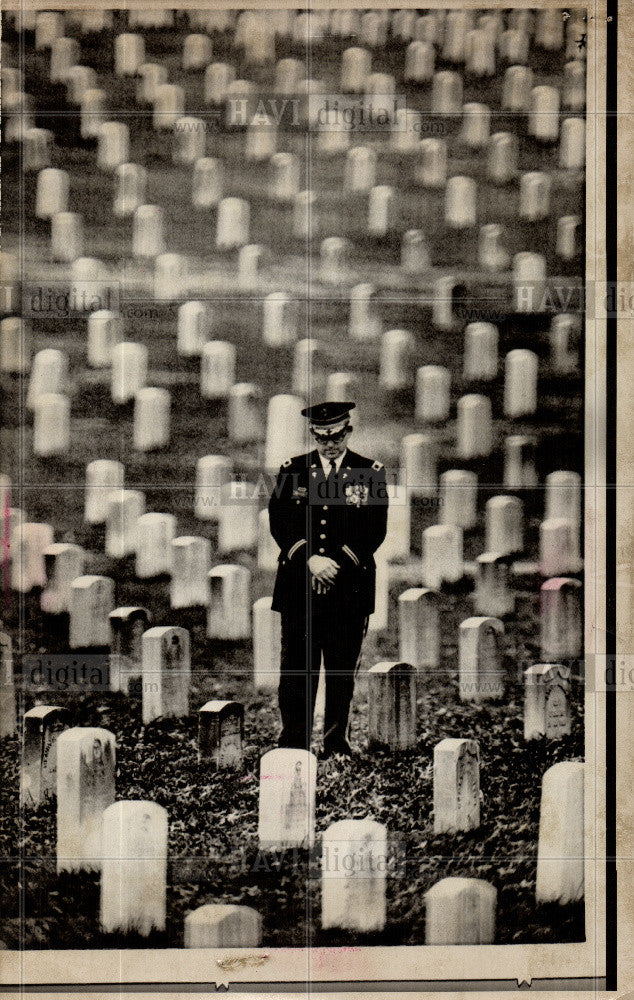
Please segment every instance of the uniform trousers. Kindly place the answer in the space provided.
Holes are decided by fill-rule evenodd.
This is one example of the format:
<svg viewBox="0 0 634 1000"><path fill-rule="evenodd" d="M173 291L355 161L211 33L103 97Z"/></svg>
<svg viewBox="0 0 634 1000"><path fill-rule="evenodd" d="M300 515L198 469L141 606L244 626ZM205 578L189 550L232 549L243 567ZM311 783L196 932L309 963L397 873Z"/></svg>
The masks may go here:
<svg viewBox="0 0 634 1000"><path fill-rule="evenodd" d="M282 613L281 674L279 688L279 705L283 726L278 745L297 748L310 749L314 711L322 654L324 663L325 685L324 746L335 746L345 740L350 706L353 694L356 667L366 627L367 616L354 613L315 607L316 602L311 602L313 606L308 614Z"/></svg>

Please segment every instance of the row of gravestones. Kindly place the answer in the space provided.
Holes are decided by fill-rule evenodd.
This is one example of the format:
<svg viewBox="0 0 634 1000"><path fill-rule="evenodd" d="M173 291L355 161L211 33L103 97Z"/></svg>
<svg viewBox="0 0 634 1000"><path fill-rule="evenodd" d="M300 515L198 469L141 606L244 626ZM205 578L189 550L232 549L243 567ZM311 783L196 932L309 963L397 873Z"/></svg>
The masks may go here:
<svg viewBox="0 0 634 1000"><path fill-rule="evenodd" d="M292 39L302 45L314 44L329 35L333 38L355 37L362 45L383 50L389 37L391 44L415 40L424 41L441 49L443 59L457 63L465 62L472 50L474 40L469 39L469 32L476 31L489 35L501 50L513 39L504 39L504 31L518 33L538 49L555 53L565 48L565 58L585 58L585 50L578 37L587 31L587 21L580 13L570 14L554 8L534 11L519 8L508 11L431 10L421 14L414 10L371 10L364 13L354 10L323 10L298 13L292 10L262 11L155 11L131 10L125 14L127 29L168 29L174 26L175 16L186 17L190 27L210 33L229 32L233 47L245 49L258 63L270 50L270 37ZM45 12L27 11L6 15L16 31L34 33L35 50L49 50L67 29L78 28L81 35L113 29L114 15L111 10L91 11ZM139 44L129 31L117 36L114 43L122 62L121 71L126 71L127 37L134 58ZM118 11L119 23L123 14Z"/></svg>
<svg viewBox="0 0 634 1000"><path fill-rule="evenodd" d="M71 606L70 648L110 647L109 662L98 682L113 691L141 691L143 724L160 717L186 717L190 710L191 663L189 631L178 626L150 626L150 613L144 608L131 606L113 609L113 582L104 577L79 577L71 587L76 599ZM369 669L369 746L400 750L414 749L417 737L417 679L440 667L439 594L426 588L410 588L399 596L400 662L382 662ZM542 589L541 626L541 653L550 661L529 667L524 674L525 691L524 738L559 738L571 731L570 689L572 666L582 653L580 582L570 579L548 580ZM459 699L478 702L504 697L506 681L503 665L503 622L490 616L475 616L462 622L459 629ZM253 684L260 691L274 691L279 683L281 642L279 614L271 610L271 597L256 600L253 609ZM60 681L58 660L45 654L24 658L22 673L23 688L39 691ZM15 688L8 637L0 685L2 736L15 732ZM93 679L69 668L71 657L66 657L64 680L73 686ZM221 594L223 606L235 622L237 593L233 588ZM213 599L208 621L216 620L225 627L211 630L231 638ZM235 766L226 762L217 766Z"/></svg>
<svg viewBox="0 0 634 1000"><path fill-rule="evenodd" d="M97 870L101 872L100 920L103 931L146 934L165 928L168 817L165 809L149 801L115 802L115 737L104 728L65 728L64 711L54 706L39 706L25 715L22 796L28 800L35 792L57 794L57 871ZM370 819L335 822L323 833L321 858L322 926L364 931L382 930L386 922L386 877L389 867L387 829ZM584 871L583 764L570 761L554 765L543 775L536 888L536 902L570 903L583 897ZM314 847L315 839L316 758L306 750L271 750L260 759L258 841L261 852ZM436 884L427 894L427 944L491 943L494 939L496 890L483 880L447 878ZM480 824L479 751L476 740L443 739L434 750L434 834L473 830ZM258 914L248 908L208 904L185 917L186 947L256 946L261 943L261 922ZM234 759L239 750L242 715L237 704L212 702L200 709L199 751L202 758L217 766L222 757Z"/></svg>

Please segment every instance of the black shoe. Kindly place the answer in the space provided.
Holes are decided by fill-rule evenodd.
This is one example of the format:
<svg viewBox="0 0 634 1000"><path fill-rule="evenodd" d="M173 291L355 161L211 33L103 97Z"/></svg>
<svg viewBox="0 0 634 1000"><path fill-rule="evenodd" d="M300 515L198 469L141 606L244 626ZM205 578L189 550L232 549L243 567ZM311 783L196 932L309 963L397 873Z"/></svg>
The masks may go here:
<svg viewBox="0 0 634 1000"><path fill-rule="evenodd" d="M351 757L355 755L355 752L346 740L342 739L335 742L329 742L324 745L319 755L319 760L327 759L336 755L347 757Z"/></svg>

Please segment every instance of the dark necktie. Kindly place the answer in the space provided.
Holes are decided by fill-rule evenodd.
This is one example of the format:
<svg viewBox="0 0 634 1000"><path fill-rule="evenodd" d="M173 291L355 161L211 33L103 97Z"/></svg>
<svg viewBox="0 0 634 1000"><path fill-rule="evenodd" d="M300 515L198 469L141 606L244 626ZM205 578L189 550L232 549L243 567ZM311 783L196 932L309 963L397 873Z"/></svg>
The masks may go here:
<svg viewBox="0 0 634 1000"><path fill-rule="evenodd" d="M330 470L328 474L327 481L327 494L329 498L333 498L335 494L336 466L336 462L333 458L330 461Z"/></svg>

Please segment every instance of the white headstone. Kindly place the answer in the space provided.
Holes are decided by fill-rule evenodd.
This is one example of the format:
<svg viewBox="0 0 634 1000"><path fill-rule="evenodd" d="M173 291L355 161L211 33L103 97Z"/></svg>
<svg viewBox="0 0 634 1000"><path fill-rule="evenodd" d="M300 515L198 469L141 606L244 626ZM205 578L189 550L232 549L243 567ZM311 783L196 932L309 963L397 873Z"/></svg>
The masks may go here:
<svg viewBox="0 0 634 1000"><path fill-rule="evenodd" d="M343 281L346 275L351 248L349 241L338 237L330 237L322 241L320 248L320 279L326 283L337 284Z"/></svg>
<svg viewBox="0 0 634 1000"><path fill-rule="evenodd" d="M477 194L477 188L476 181L471 178L460 176L453 176L447 181L445 197L445 224L449 227L455 229L463 229L472 227L476 224L477 214L476 202Z"/></svg>
<svg viewBox="0 0 634 1000"><path fill-rule="evenodd" d="M76 63L80 55L79 44L74 38L58 37L53 42L51 47L50 64L50 79L52 83L64 83L69 69Z"/></svg>
<svg viewBox="0 0 634 1000"><path fill-rule="evenodd" d="M44 552L53 543L54 535L52 526L47 524L17 520L16 526L10 526L9 547L11 558L11 589L26 594L36 587L44 587L46 583L46 576ZM6 515L4 511L5 529L3 533L6 537Z"/></svg>
<svg viewBox="0 0 634 1000"><path fill-rule="evenodd" d="M578 369L578 355L576 351L571 349L571 345L578 337L580 327L576 316L569 314L558 314L552 318L549 334L550 348L550 361L552 370L558 374L570 374Z"/></svg>
<svg viewBox="0 0 634 1000"><path fill-rule="evenodd" d="M199 761L212 770L241 770L243 762L244 707L236 701L208 701L198 711L198 749Z"/></svg>
<svg viewBox="0 0 634 1000"><path fill-rule="evenodd" d="M256 547L258 531L258 488L252 483L238 481L224 484L221 488L220 508L218 514L218 552L222 554L240 551L248 551Z"/></svg>
<svg viewBox="0 0 634 1000"><path fill-rule="evenodd" d="M585 122L580 118L567 118L562 122L559 152L559 166L566 170L582 170L585 164L585 149L586 145Z"/></svg>
<svg viewBox="0 0 634 1000"><path fill-rule="evenodd" d="M166 447L169 443L170 437L170 410L171 400L169 390L162 388L146 387L138 390L135 396L134 403L133 446L135 450L144 452L151 451Z"/></svg>
<svg viewBox="0 0 634 1000"><path fill-rule="evenodd" d="M562 664L549 662L532 666L524 672L525 695L524 708L524 740L530 740L545 737L549 739L558 739L571 733L571 714L569 702L570 682L570 669Z"/></svg>
<svg viewBox="0 0 634 1000"><path fill-rule="evenodd" d="M83 139L98 139L100 130L106 120L107 108L107 95L104 90L97 88L92 88L84 91L80 105L80 132Z"/></svg>
<svg viewBox="0 0 634 1000"><path fill-rule="evenodd" d="M96 368L106 368L111 366L114 347L123 340L123 318L119 312L104 309L89 313L87 323L87 359L90 366Z"/></svg>
<svg viewBox="0 0 634 1000"><path fill-rule="evenodd" d="M517 349L507 353L505 361L504 403L504 412L507 417L515 418L536 413L537 399L538 358L534 352L522 349Z"/></svg>
<svg viewBox="0 0 634 1000"><path fill-rule="evenodd" d="M537 483L537 476L535 466L535 440L529 437L521 435L511 435L505 439L505 448L503 482L505 488L516 489L533 488Z"/></svg>
<svg viewBox="0 0 634 1000"><path fill-rule="evenodd" d="M70 299L79 305L75 306L85 311L91 308L93 302L99 306L102 302L106 288L109 296L112 290L116 290L116 283L107 284L108 273L103 261L90 257L80 257L73 260L70 265L71 278L70 287Z"/></svg>
<svg viewBox="0 0 634 1000"><path fill-rule="evenodd" d="M84 515L84 521L88 524L100 524L105 522L108 509L109 495L112 490L123 490L124 480L124 467L120 462L111 460L95 460L86 465L86 485Z"/></svg>
<svg viewBox="0 0 634 1000"><path fill-rule="evenodd" d="M498 329L493 323L477 322L466 325L464 333L464 352L463 373L464 379L482 381L490 381L497 377L498 363Z"/></svg>
<svg viewBox="0 0 634 1000"><path fill-rule="evenodd" d="M549 768L543 776L541 801L536 886L536 902L541 903L558 903L563 905L578 901L584 897L584 763L575 761L562 761Z"/></svg>
<svg viewBox="0 0 634 1000"><path fill-rule="evenodd" d="M451 374L449 369L434 365L428 365L417 368L416 377L416 388L415 415L417 420L427 422L437 422L446 420L449 415Z"/></svg>
<svg viewBox="0 0 634 1000"><path fill-rule="evenodd" d="M502 109L514 112L527 112L531 106L533 83L533 71L528 67L521 65L515 65L508 68L504 76L502 98Z"/></svg>
<svg viewBox="0 0 634 1000"><path fill-rule="evenodd" d="M163 209L156 205L140 205L134 212L132 248L133 256L139 258L154 258L164 253L165 247L163 227L164 216Z"/></svg>
<svg viewBox="0 0 634 1000"><path fill-rule="evenodd" d="M564 20L561 15L561 11L554 8L552 9L544 9L536 11L536 20L534 42L537 47L552 51L558 51L562 47L564 36Z"/></svg>
<svg viewBox="0 0 634 1000"><path fill-rule="evenodd" d="M351 47L343 51L341 62L341 90L345 93L364 93L367 78L370 74L372 57L370 52L365 49L357 47Z"/></svg>
<svg viewBox="0 0 634 1000"><path fill-rule="evenodd" d="M433 782L434 834L453 833L475 829L480 825L479 745L476 740L457 738L446 738L434 746Z"/></svg>
<svg viewBox="0 0 634 1000"><path fill-rule="evenodd" d="M371 189L369 193L368 216L368 232L370 236L377 237L384 236L394 228L396 207L395 200L395 189L386 185L379 185Z"/></svg>
<svg viewBox="0 0 634 1000"><path fill-rule="evenodd" d="M287 458L300 454L306 450L306 421L301 415L301 409L305 407L304 400L297 396L289 395L277 395L270 398L268 406L266 431L265 468L270 471L277 471L279 467Z"/></svg>
<svg viewBox="0 0 634 1000"><path fill-rule="evenodd" d="M225 564L214 567L208 575L210 594L207 619L207 637L214 639L235 640L248 639L251 634L250 612L251 604L250 590L251 586L251 573L246 567L236 564Z"/></svg>
<svg viewBox="0 0 634 1000"><path fill-rule="evenodd" d="M561 258L568 261L573 260L579 251L579 243L578 234L581 227L581 218L576 215L561 216L557 222L556 254Z"/></svg>
<svg viewBox="0 0 634 1000"><path fill-rule="evenodd" d="M507 269L510 259L509 253L501 246L502 228L499 224L486 224L480 227L478 247L478 262L483 269L499 272Z"/></svg>
<svg viewBox="0 0 634 1000"><path fill-rule="evenodd" d="M184 88L178 85L165 83L157 86L155 92L153 106L153 128L158 131L165 131L172 130L179 118L183 117L185 106L185 97Z"/></svg>
<svg viewBox="0 0 634 1000"><path fill-rule="evenodd" d="M527 33L516 29L508 29L502 33L499 44L500 58L509 65L525 65L528 60L529 43L530 41Z"/></svg>
<svg viewBox="0 0 634 1000"><path fill-rule="evenodd" d="M463 86L460 74L453 71L444 70L434 74L432 86L431 107L432 115L439 115L448 116L461 114L463 102Z"/></svg>
<svg viewBox="0 0 634 1000"><path fill-rule="evenodd" d="M211 567L211 544L208 539L194 536L181 536L172 540L172 554L170 592L170 608L175 609L196 606L207 606L209 599L208 575Z"/></svg>
<svg viewBox="0 0 634 1000"><path fill-rule="evenodd" d="M518 497L500 495L492 497L486 502L485 513L486 534L485 539L485 551L504 555L520 553L523 549L523 503Z"/></svg>
<svg viewBox="0 0 634 1000"><path fill-rule="evenodd" d="M162 301L182 299L187 297L189 276L189 271L187 258L180 254L162 253L155 258L153 285L153 296L155 300Z"/></svg>
<svg viewBox="0 0 634 1000"><path fill-rule="evenodd" d="M264 572L272 573L276 572L280 553L280 549L271 534L270 529L270 522L268 509L264 508L258 515L258 540L257 563L258 569Z"/></svg>
<svg viewBox="0 0 634 1000"><path fill-rule="evenodd" d="M197 460L195 478L195 515L198 520L218 521L221 496L221 487L231 479L232 473L232 463L229 458L219 455L206 455Z"/></svg>
<svg viewBox="0 0 634 1000"><path fill-rule="evenodd" d="M484 880L473 878L448 877L439 881L425 894L426 914L425 944L430 945L472 945L490 944L494 943L497 899L497 891L495 887Z"/></svg>
<svg viewBox="0 0 634 1000"><path fill-rule="evenodd" d="M469 617L460 624L459 633L459 687L461 700L478 702L489 699L498 699L504 696L505 680L502 662L502 638L504 634L504 624L494 616Z"/></svg>
<svg viewBox="0 0 634 1000"><path fill-rule="evenodd" d="M294 199L293 212L293 234L295 238L306 241L315 237L319 230L319 218L316 208L317 197L315 192L310 190L304 190L297 193Z"/></svg>
<svg viewBox="0 0 634 1000"><path fill-rule="evenodd" d="M111 633L109 667L110 690L128 693L130 681L140 682L142 667L142 636L150 626L150 615L147 609L137 606L123 606L116 609L110 613L109 618ZM141 688L139 683L139 693Z"/></svg>
<svg viewBox="0 0 634 1000"><path fill-rule="evenodd" d="M224 250L237 248L248 243L249 239L250 210L248 202L244 199L231 197L222 199L218 207L218 214L216 236L216 248Z"/></svg>
<svg viewBox="0 0 634 1000"><path fill-rule="evenodd" d="M444 188L447 178L448 149L446 140L441 138L426 138L421 141L418 148L418 162L414 171L415 181L426 188L438 189Z"/></svg>
<svg viewBox="0 0 634 1000"><path fill-rule="evenodd" d="M37 174L35 212L36 216L41 219L50 219L54 214L68 211L69 183L69 176L66 171L47 167Z"/></svg>
<svg viewBox="0 0 634 1000"><path fill-rule="evenodd" d="M300 162L296 155L286 152L280 152L271 156L270 163L270 194L276 200L282 202L291 202L300 190Z"/></svg>
<svg viewBox="0 0 634 1000"><path fill-rule="evenodd" d="M64 17L62 13L55 11L40 11L35 14L35 25L34 23L35 37L34 42L36 50L51 48L55 40L63 35L64 29ZM30 25L28 30L33 30ZM27 30L26 25L23 30Z"/></svg>
<svg viewBox="0 0 634 1000"><path fill-rule="evenodd" d="M585 65L580 59L575 59L564 65L564 76L563 81L562 104L566 109L573 111L582 111L586 103L586 78Z"/></svg>
<svg viewBox="0 0 634 1000"><path fill-rule="evenodd" d="M109 615L114 608L114 580L104 576L86 575L75 578L71 584L70 608L69 647L73 649L85 647L110 645L110 634Z"/></svg>
<svg viewBox="0 0 634 1000"><path fill-rule="evenodd" d="M139 68L145 61L145 43L142 34L122 33L114 38L114 67L116 76L135 76Z"/></svg>
<svg viewBox="0 0 634 1000"><path fill-rule="evenodd" d="M432 80L435 68L435 53L434 46L430 42L418 40L410 43L406 50L405 55L404 78L405 82L427 83Z"/></svg>
<svg viewBox="0 0 634 1000"><path fill-rule="evenodd" d="M51 216L51 250L53 258L58 261L71 262L82 256L84 243L83 232L83 217L77 213L61 212Z"/></svg>
<svg viewBox="0 0 634 1000"><path fill-rule="evenodd" d="M165 929L166 917L166 894L168 815L166 810L155 802L130 800L113 803L103 814L103 855L101 881L100 920L104 933L137 933L147 938L153 930L161 931Z"/></svg>
<svg viewBox="0 0 634 1000"><path fill-rule="evenodd" d="M321 863L322 929L337 928L363 933L383 930L386 922L386 880L388 845L386 827L368 817L360 820L344 820L333 823L325 830L322 840Z"/></svg>
<svg viewBox="0 0 634 1000"><path fill-rule="evenodd" d="M138 67L137 75L136 96L137 103L149 104L153 104L155 100L157 88L167 82L167 67L156 63L144 63Z"/></svg>
<svg viewBox="0 0 634 1000"><path fill-rule="evenodd" d="M147 629L142 638L142 716L144 726L159 717L186 717L189 713L189 695L191 675L190 648L190 635L186 629L173 626L158 626Z"/></svg>
<svg viewBox="0 0 634 1000"><path fill-rule="evenodd" d="M479 78L494 76L496 69L495 46L495 38L489 31L480 28L468 31L465 41L466 72L472 76Z"/></svg>
<svg viewBox="0 0 634 1000"><path fill-rule="evenodd" d="M278 851L290 848L310 848L314 845L316 778L317 762L313 754L301 749L274 749L264 754L260 760L260 781L258 823L259 849L266 851Z"/></svg>
<svg viewBox="0 0 634 1000"><path fill-rule="evenodd" d="M297 59L287 58L278 61L275 68L275 81L274 86L275 92L283 96L290 97L298 93L298 87L300 80L305 77L305 66L303 62Z"/></svg>
<svg viewBox="0 0 634 1000"><path fill-rule="evenodd" d="M465 103L463 107L462 131L459 137L462 143L471 149L480 149L486 146L490 136L491 110L487 105L478 103Z"/></svg>
<svg viewBox="0 0 634 1000"><path fill-rule="evenodd" d="M219 105L223 103L226 98L229 85L235 80L235 71L234 67L226 63L220 63L218 62L208 65L205 71L204 84L204 99L205 103L213 103Z"/></svg>
<svg viewBox="0 0 634 1000"><path fill-rule="evenodd" d="M453 524L435 525L424 529L422 539L422 581L425 587L439 589L444 582L455 583L462 579L464 574L463 553L463 529Z"/></svg>
<svg viewBox="0 0 634 1000"><path fill-rule="evenodd" d="M70 447L70 401L65 395L54 393L45 393L37 397L34 407L33 442L33 454L40 457L47 457L66 454Z"/></svg>
<svg viewBox="0 0 634 1000"><path fill-rule="evenodd" d="M172 553L171 547L176 531L176 517L170 514L162 513L148 513L138 517L136 532L136 560L135 571L137 579L147 579L163 574L170 573Z"/></svg>
<svg viewBox="0 0 634 1000"><path fill-rule="evenodd" d="M549 517L540 523L539 533L539 570L541 575L545 577L557 577L579 572L581 565L579 554L579 525L572 519L570 511L566 517Z"/></svg>
<svg viewBox="0 0 634 1000"><path fill-rule="evenodd" d="M133 163L124 163L115 169L116 188L113 206L113 212L116 217L126 217L133 214L140 205L144 204L147 181L147 173L144 167Z"/></svg>
<svg viewBox="0 0 634 1000"><path fill-rule="evenodd" d="M202 398L212 400L227 399L235 381L236 351L235 345L229 342L213 340L205 344L201 354L201 378L200 389Z"/></svg>
<svg viewBox="0 0 634 1000"><path fill-rule="evenodd" d="M121 122L109 121L100 125L98 133L98 166L104 170L113 170L122 164L128 162L129 156L129 130L127 125Z"/></svg>
<svg viewBox="0 0 634 1000"><path fill-rule="evenodd" d="M95 871L101 868L103 814L105 809L113 803L115 798L115 764L116 746L114 734L104 728L74 727L59 734L57 741L57 838L56 843L57 871Z"/></svg>
<svg viewBox="0 0 634 1000"><path fill-rule="evenodd" d="M31 331L21 317L8 317L0 321L0 371L13 374L24 374L29 371L31 346Z"/></svg>
<svg viewBox="0 0 634 1000"><path fill-rule="evenodd" d="M249 123L246 134L245 157L248 162L261 162L269 159L276 152L277 140L277 126L274 119L264 113L256 113Z"/></svg>
<svg viewBox="0 0 634 1000"><path fill-rule="evenodd" d="M348 150L344 171L344 191L363 193L369 192L375 183L377 155L375 150L369 146L357 146Z"/></svg>
<svg viewBox="0 0 634 1000"><path fill-rule="evenodd" d="M400 484L406 488L408 497L435 497L437 490L437 448L435 440L429 434L415 433L404 435L401 441L400 464Z"/></svg>
<svg viewBox="0 0 634 1000"><path fill-rule="evenodd" d="M520 252L513 257L513 280L515 291L515 311L526 313L543 311L546 291L546 258L543 254L527 252Z"/></svg>
<svg viewBox="0 0 634 1000"><path fill-rule="evenodd" d="M71 595L71 585L73 581L84 573L86 554L80 546L66 543L53 543L44 550L45 570L48 582L47 588L42 591L40 604L42 611L55 615L70 611Z"/></svg>
<svg viewBox="0 0 634 1000"><path fill-rule="evenodd" d="M39 705L24 713L23 726L20 779L20 805L22 809L35 809L45 802L55 797L57 786L57 740L59 735L68 725L66 710L58 706Z"/></svg>
<svg viewBox="0 0 634 1000"><path fill-rule="evenodd" d="M490 398L476 394L470 394L460 398L457 403L456 450L458 455L464 459L469 459L487 456L491 454L493 443L492 410Z"/></svg>
<svg viewBox="0 0 634 1000"><path fill-rule="evenodd" d="M263 301L263 323L262 338L264 343L272 347L290 346L297 340L298 314L298 302L287 293L279 291L268 294Z"/></svg>
<svg viewBox="0 0 634 1000"><path fill-rule="evenodd" d="M253 651L254 661L253 684L258 691L276 691L279 685L281 652L281 618L278 612L271 610L272 597L264 596L255 601L253 605Z"/></svg>
<svg viewBox="0 0 634 1000"><path fill-rule="evenodd" d="M246 444L261 441L263 436L261 405L261 389L252 383L235 383L229 389L227 395L228 400L227 411L227 430L230 441L236 444Z"/></svg>
<svg viewBox="0 0 634 1000"><path fill-rule="evenodd" d="M323 346L322 342L312 337L298 340L294 347L293 354L292 379L292 392L298 396L309 396L314 392L318 391L324 380Z"/></svg>
<svg viewBox="0 0 634 1000"><path fill-rule="evenodd" d="M190 34L185 37L183 41L182 60L182 67L185 71L190 70L199 70L205 68L210 61L212 56L212 46L211 39L205 35L201 34Z"/></svg>
<svg viewBox="0 0 634 1000"><path fill-rule="evenodd" d="M122 490L109 491L107 499L105 547L106 554L113 558L122 558L135 552L136 544L137 523L139 518L145 511L145 498L143 493L139 491L120 489Z"/></svg>
<svg viewBox="0 0 634 1000"><path fill-rule="evenodd" d="M521 175L520 181L520 198L519 213L520 217L532 221L544 219L548 217L550 209L550 197L551 183L550 176L542 171L533 171Z"/></svg>
<svg viewBox="0 0 634 1000"><path fill-rule="evenodd" d="M557 88L549 86L537 86L532 89L530 99L529 134L539 141L544 143L557 141L559 133L560 94Z"/></svg>
<svg viewBox="0 0 634 1000"><path fill-rule="evenodd" d="M514 592L508 587L509 569L508 561L505 556L495 552L486 552L476 557L476 566L475 587L473 595L474 609L477 615L487 615L501 617L512 614L515 608L515 599Z"/></svg>
<svg viewBox="0 0 634 1000"><path fill-rule="evenodd" d="M437 668L440 663L439 600L438 593L428 588L409 588L400 595L398 600L399 612L399 655L402 660L420 670Z"/></svg>
<svg viewBox="0 0 634 1000"><path fill-rule="evenodd" d="M430 255L426 236L422 230L411 229L406 231L403 235L401 247L401 266L406 273L411 274L418 274L423 271L427 270L430 266Z"/></svg>
<svg viewBox="0 0 634 1000"><path fill-rule="evenodd" d="M251 907L232 904L221 904L210 903L201 906L186 914L184 924L184 948L260 948L262 935L262 919L259 913Z"/></svg>
<svg viewBox="0 0 634 1000"><path fill-rule="evenodd" d="M195 164L205 157L207 124L203 119L191 116L181 116L173 123L173 134L172 157L174 163L186 165Z"/></svg>
<svg viewBox="0 0 634 1000"><path fill-rule="evenodd" d="M377 747L388 749L393 751L413 749L416 745L417 701L416 668L405 662L394 662L384 661L373 666L367 671L368 683L368 740L370 748Z"/></svg>
<svg viewBox="0 0 634 1000"><path fill-rule="evenodd" d="M442 53L443 59L453 63L464 63L467 33L473 23L472 15L466 10L451 10L447 12Z"/></svg>
<svg viewBox="0 0 634 1000"><path fill-rule="evenodd" d="M379 383L384 390L393 391L405 388L411 381L411 365L415 350L415 343L413 335L407 330L395 329L385 332L381 339Z"/></svg>
<svg viewBox="0 0 634 1000"><path fill-rule="evenodd" d="M508 132L497 132L491 135L488 145L487 162L487 172L488 178L497 184L507 184L515 178L518 167L519 146L517 136Z"/></svg>
<svg viewBox="0 0 634 1000"><path fill-rule="evenodd" d="M440 495L440 504L441 524L446 525L456 525L466 530L475 526L477 519L478 486L476 473L468 470L459 470L453 469L439 475Z"/></svg>
<svg viewBox="0 0 634 1000"><path fill-rule="evenodd" d="M582 483L579 473L566 470L559 470L546 475L545 512L545 518L569 518L577 527L581 521Z"/></svg>
<svg viewBox="0 0 634 1000"><path fill-rule="evenodd" d="M202 157L195 162L193 171L192 194L192 204L199 208L207 208L215 206L221 201L223 193L223 165L219 159L208 157Z"/></svg>
<svg viewBox="0 0 634 1000"><path fill-rule="evenodd" d="M381 334L382 322L380 316L377 311L376 292L375 286L366 282L353 287L350 292L350 306L348 328L349 336L356 340L370 340L378 338Z"/></svg>
<svg viewBox="0 0 634 1000"><path fill-rule="evenodd" d="M86 92L96 88L97 78L95 70L91 67L80 65L75 65L69 69L66 79L67 102L77 105L81 105Z"/></svg>

